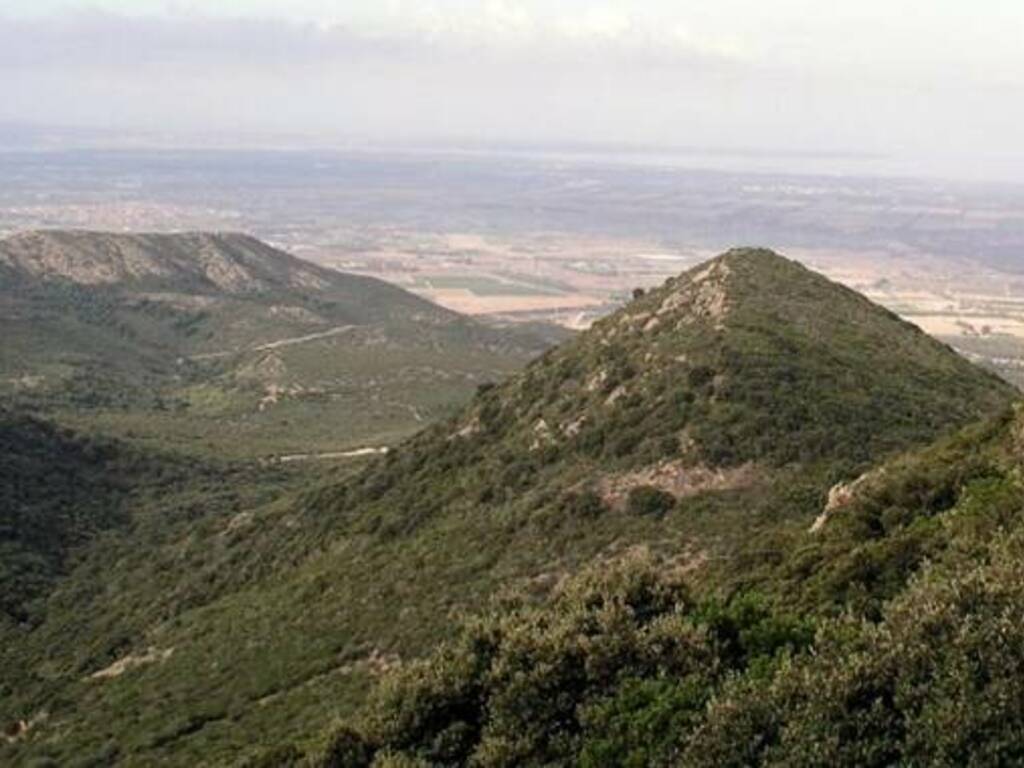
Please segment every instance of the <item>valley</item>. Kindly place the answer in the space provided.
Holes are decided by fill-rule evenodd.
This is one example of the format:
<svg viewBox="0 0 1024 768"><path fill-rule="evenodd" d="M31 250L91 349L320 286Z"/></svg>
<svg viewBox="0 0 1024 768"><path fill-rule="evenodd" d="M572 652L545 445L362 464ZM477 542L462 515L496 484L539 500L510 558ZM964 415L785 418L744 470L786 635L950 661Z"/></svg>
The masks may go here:
<svg viewBox="0 0 1024 768"><path fill-rule="evenodd" d="M91 226L116 230L244 230L316 264L385 280L447 307L500 325L541 321L579 330L622 304L636 287L648 288L738 243L768 243L881 303L1019 383L1024 362L1020 249L1024 239L1024 196L1016 185L907 178L874 159L740 158L720 156L482 150L464 153L440 148L370 148L327 151L149 151L57 150L0 154L0 167L9 183L0 193L0 231Z"/></svg>
<svg viewBox="0 0 1024 768"><path fill-rule="evenodd" d="M369 0L4 0L0 9L0 664L0 768L1011 768L1024 765L1024 151L1024 3L765 2Z"/></svg>

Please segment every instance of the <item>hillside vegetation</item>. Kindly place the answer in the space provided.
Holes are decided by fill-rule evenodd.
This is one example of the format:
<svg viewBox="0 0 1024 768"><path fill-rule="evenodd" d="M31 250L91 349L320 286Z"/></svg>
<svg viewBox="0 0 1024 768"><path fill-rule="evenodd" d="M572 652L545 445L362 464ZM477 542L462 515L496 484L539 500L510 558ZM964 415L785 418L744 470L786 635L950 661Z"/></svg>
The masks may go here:
<svg viewBox="0 0 1024 768"><path fill-rule="evenodd" d="M32 601L40 596L62 570L69 550L104 530L125 523L121 501L131 491L126 476L131 463L114 445L83 440L46 422L21 414L0 410L0 586L0 610L8 621L27 621Z"/></svg>
<svg viewBox="0 0 1024 768"><path fill-rule="evenodd" d="M498 385L480 387L469 405L356 471L310 478L299 493L243 499L197 511L194 524L164 526L175 500L150 516L142 534L97 540L50 595L40 623L4 647L0 718L27 724L0 754L14 765L47 758L59 764L264 765L672 765L698 759L793 764L820 733L810 721L799 737L801 701L842 687L861 668L854 649L887 621L931 579L972 578L972 567L1000 562L996 532L1013 517L985 511L1016 508L1016 390L862 297L766 250L734 250L653 290ZM883 692L878 716L922 724L932 699L909 703ZM848 731L838 704L831 711L839 747ZM59 639L69 635L89 640L68 648ZM861 691L850 681L851 712Z"/></svg>
<svg viewBox="0 0 1024 768"><path fill-rule="evenodd" d="M378 280L322 269L244 235L195 233L160 235L48 231L21 234L0 241L0 315L6 336L0 350L0 390L20 403L85 429L198 451L246 457L331 452L392 443L465 402L480 383L503 378L549 344L541 334L488 328Z"/></svg>
<svg viewBox="0 0 1024 768"><path fill-rule="evenodd" d="M95 551L121 541L129 547L143 544L140 535L148 524L161 533L178 528L180 533L206 518L240 511L243 505L280 496L292 482L310 483L320 475L312 471L290 472L282 467L254 467L246 463L218 461L144 449L120 441L84 435L29 414L0 408L0 573L0 625L29 631L45 621L49 610L46 597L54 589L65 584L83 560L95 559ZM102 567L102 557L94 563Z"/></svg>
<svg viewBox="0 0 1024 768"><path fill-rule="evenodd" d="M564 517L565 510L598 516L603 508L636 507L640 512L652 503L651 487L679 500L720 492L738 493L770 482L777 472L796 465L807 479L820 472L836 481L857 475L880 457L919 444L1000 408L1013 398L1015 389L861 296L769 251L737 250L670 281L547 354L505 384L482 391L459 419L425 430L366 473L360 484L345 485L319 499L322 511L365 505L376 510L383 524L406 532L433 515L463 509L481 515L493 508Z"/></svg>
<svg viewBox="0 0 1024 768"><path fill-rule="evenodd" d="M1024 758L1024 711L1017 689L1024 667L1024 636L1019 618L1024 608L1024 490L1020 480L1024 415L1019 410L886 465L861 484L815 529L793 537L785 557L722 596L697 595L681 573L646 553L591 566L539 604L525 593L501 598L488 612L464 623L460 632L430 658L387 675L360 716L336 733L314 763L321 766L450 765L606 765L769 766L1012 765Z"/></svg>

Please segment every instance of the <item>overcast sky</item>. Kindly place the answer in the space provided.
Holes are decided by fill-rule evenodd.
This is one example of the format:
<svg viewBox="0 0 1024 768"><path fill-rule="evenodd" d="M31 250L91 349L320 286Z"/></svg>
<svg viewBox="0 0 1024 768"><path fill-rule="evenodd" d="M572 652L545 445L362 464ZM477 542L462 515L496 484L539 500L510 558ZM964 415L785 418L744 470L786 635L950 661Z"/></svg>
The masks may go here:
<svg viewBox="0 0 1024 768"><path fill-rule="evenodd" d="M239 133L288 132L320 139L424 140L435 139L534 142L596 142L754 149L860 152L942 158L943 170L970 174L975 165L1021 164L1024 121L1024 0L561 0L204 0L200 2L153 0L4 0L0 8L0 120L107 128Z"/></svg>

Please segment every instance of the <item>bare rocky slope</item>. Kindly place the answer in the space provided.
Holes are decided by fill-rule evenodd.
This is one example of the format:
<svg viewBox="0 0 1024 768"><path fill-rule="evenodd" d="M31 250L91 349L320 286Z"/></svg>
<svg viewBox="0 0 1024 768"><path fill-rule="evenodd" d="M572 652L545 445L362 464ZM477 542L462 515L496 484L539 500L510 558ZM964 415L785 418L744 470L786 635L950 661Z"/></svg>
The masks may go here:
<svg viewBox="0 0 1024 768"><path fill-rule="evenodd" d="M63 279L85 285L148 284L197 290L206 287L210 292L233 294L256 293L274 288L324 289L333 276L246 235L231 233L131 234L79 231L34 231L11 236L0 243L0 262L28 276L47 279Z"/></svg>

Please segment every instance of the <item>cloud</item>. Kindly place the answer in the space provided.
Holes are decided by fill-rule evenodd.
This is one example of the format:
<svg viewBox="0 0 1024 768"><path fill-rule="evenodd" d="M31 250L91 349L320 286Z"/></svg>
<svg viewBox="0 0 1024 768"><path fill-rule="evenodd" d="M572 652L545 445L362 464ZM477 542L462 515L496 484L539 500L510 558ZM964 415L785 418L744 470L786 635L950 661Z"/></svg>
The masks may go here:
<svg viewBox="0 0 1024 768"><path fill-rule="evenodd" d="M572 16L538 17L508 3L492 3L471 14L442 14L423 11L407 14L393 24L361 27L343 22L301 22L269 19L210 17L185 12L163 16L128 16L99 11L80 11L47 18L15 19L0 17L0 67L9 69L114 68L162 65L234 65L276 67L310 62L329 65L355 60L392 59L485 58L493 60L524 58L566 63L626 59L635 64L723 66L740 62L742 48L733 40L702 38L681 27L652 25L619 12L592 10Z"/></svg>
<svg viewBox="0 0 1024 768"><path fill-rule="evenodd" d="M20 20L0 18L0 80L5 88L0 120L151 130L290 132L319 135L409 138L462 137L537 141L552 138L636 140L653 127L667 136L676 115L698 108L684 95L687 82L725 74L745 65L715 44L674 27L659 28L629 15L590 10L575 15L539 16L510 3L492 3L471 12L441 14L422 7L379 22L295 21L207 16L186 10L161 16L130 16L94 11Z"/></svg>
<svg viewBox="0 0 1024 768"><path fill-rule="evenodd" d="M131 17L89 10L43 19L0 19L0 67L41 69L106 68L168 64L179 65L236 64L277 66L286 63L357 56L392 55L400 48L408 47L405 42L365 36L336 25L326 28L310 23L285 23L269 20L182 17Z"/></svg>
<svg viewBox="0 0 1024 768"><path fill-rule="evenodd" d="M980 145L1017 149L1022 113L1019 46L963 46L958 52L921 33L873 19L848 20L831 32L813 23L810 0L788 0L801 14L778 14L744 0L722 0L702 16L696 3L663 2L658 16L654 2L607 5L581 0L546 4L476 0L376 0L386 11L305 21L206 14L184 8L161 15L132 16L96 11L17 19L0 17L0 120L191 133L296 132L313 138L462 139L794 148L830 151L838 148L880 152L927 146L938 152L967 152ZM991 23L961 36L987 34Z"/></svg>

